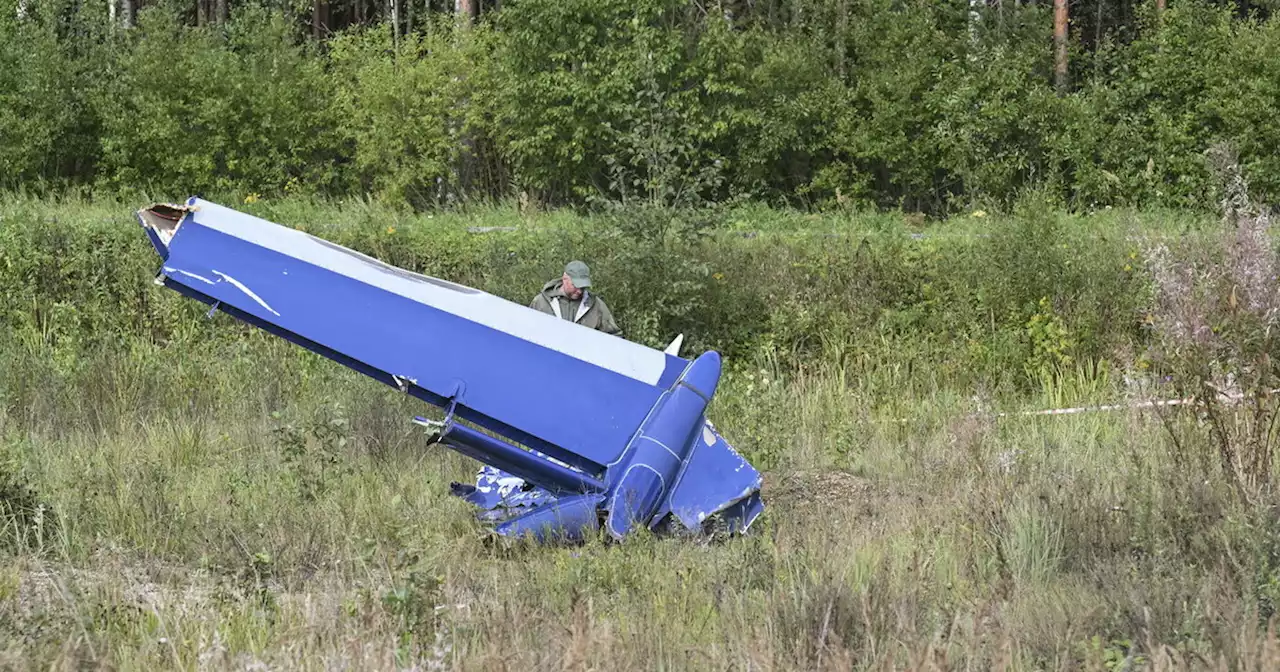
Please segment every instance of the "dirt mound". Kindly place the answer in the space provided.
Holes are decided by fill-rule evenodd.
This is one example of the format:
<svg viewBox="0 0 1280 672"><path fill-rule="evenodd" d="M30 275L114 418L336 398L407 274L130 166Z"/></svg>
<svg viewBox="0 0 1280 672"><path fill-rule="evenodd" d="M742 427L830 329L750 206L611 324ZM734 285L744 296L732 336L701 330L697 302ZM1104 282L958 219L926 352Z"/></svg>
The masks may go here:
<svg viewBox="0 0 1280 672"><path fill-rule="evenodd" d="M762 494L768 507L773 507L778 516L804 525L829 524L848 532L856 530L861 535L881 533L911 505L913 498L850 472L839 470L807 470L767 474Z"/></svg>
<svg viewBox="0 0 1280 672"><path fill-rule="evenodd" d="M818 503L829 504L840 502L845 503L856 501L869 495L873 488L867 479L845 471L835 470L812 470L806 471L776 472L766 475L761 494L767 502L783 508L791 508Z"/></svg>

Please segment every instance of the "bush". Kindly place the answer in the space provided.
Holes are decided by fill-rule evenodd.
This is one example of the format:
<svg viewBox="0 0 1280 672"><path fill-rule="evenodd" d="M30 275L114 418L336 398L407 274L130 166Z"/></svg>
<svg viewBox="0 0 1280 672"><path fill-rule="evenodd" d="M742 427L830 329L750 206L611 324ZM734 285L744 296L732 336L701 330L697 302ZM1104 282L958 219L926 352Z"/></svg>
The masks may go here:
<svg viewBox="0 0 1280 672"><path fill-rule="evenodd" d="M1165 247L1155 247L1150 253L1150 262L1159 292L1152 315L1157 338L1150 356L1180 396L1193 397L1204 423L1167 423L1176 447L1175 462L1193 473L1208 471L1228 484L1241 501L1253 505L1275 506L1276 482L1273 457L1280 443L1273 430L1280 413L1280 365L1276 364L1280 349L1275 333L1280 323L1280 294L1275 285L1279 263L1270 233L1270 214L1253 202L1233 149L1219 145L1210 152L1212 169L1222 179L1223 247L1179 263Z"/></svg>
<svg viewBox="0 0 1280 672"><path fill-rule="evenodd" d="M337 113L344 142L353 149L353 171L360 186L389 201L406 202L419 206L443 205L454 200L464 187L477 186L462 182L463 161L476 159L464 149L476 134L486 133L483 110L486 67L483 36L477 31L452 28L452 24L438 23L428 34L403 36L393 48L388 30L359 30L340 36L330 43L333 68L330 75L336 95Z"/></svg>
<svg viewBox="0 0 1280 672"><path fill-rule="evenodd" d="M297 45L288 26L279 14L250 5L239 8L224 29L186 27L164 6L141 11L138 30L131 32L129 49L118 61L119 71L103 85L97 104L102 123L103 178L110 187L125 189L153 189L164 193L183 194L238 189L257 192L310 191L341 186L341 146L336 140L331 96L321 63L307 47Z"/></svg>
<svg viewBox="0 0 1280 672"><path fill-rule="evenodd" d="M518 197L526 205L697 207L755 199L786 206L899 208L943 216L966 207L1009 208L1027 193L1047 193L1071 208L1169 206L1204 210L1213 185L1198 156L1215 141L1232 140L1264 199L1278 191L1280 18L1240 18L1228 3L1199 0L1174 3L1158 21L1148 9L1096 13L1088 49L1071 48L1071 90L1060 94L1052 87L1051 13L1045 3L1006 3L971 15L965 3L879 0L758 6L731 2L712 11L671 0L558 2L519 0L466 27L451 13L431 14L393 42L388 24L360 24L322 42L305 41L285 10L238 5L229 23L193 28L170 6L148 7L130 31L110 24L102 4L33 3L29 17L0 17L0 186L89 185L167 192L314 192L337 198L365 194L418 208Z"/></svg>
<svg viewBox="0 0 1280 672"><path fill-rule="evenodd" d="M111 44L101 33L99 17L89 12L76 14L70 26L59 22L59 14L67 8L60 2L40 2L33 16L20 21L10 9L0 13L0 188L29 187L92 178L97 159L97 130L90 99L96 81L106 75L105 58ZM78 39L74 46L66 44L66 31Z"/></svg>
<svg viewBox="0 0 1280 672"><path fill-rule="evenodd" d="M54 537L57 519L49 505L43 501L24 474L13 440L0 435L0 550L9 551L39 547Z"/></svg>

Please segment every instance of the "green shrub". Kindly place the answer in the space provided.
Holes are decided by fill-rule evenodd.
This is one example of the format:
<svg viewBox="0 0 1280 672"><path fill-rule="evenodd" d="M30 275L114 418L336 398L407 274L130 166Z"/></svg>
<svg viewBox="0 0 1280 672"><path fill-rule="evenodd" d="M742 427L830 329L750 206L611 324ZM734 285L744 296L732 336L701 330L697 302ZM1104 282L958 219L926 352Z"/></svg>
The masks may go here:
<svg viewBox="0 0 1280 672"><path fill-rule="evenodd" d="M103 86L97 102L102 125L103 179L115 188L182 194L238 189L257 192L312 191L339 186L341 146L336 139L332 100L321 62L295 40L280 14L249 5L238 9L224 30L185 27L163 6L141 11L137 30L131 32L129 50L119 59L118 70Z"/></svg>
<svg viewBox="0 0 1280 672"><path fill-rule="evenodd" d="M318 193L337 198L368 194L420 209L510 197L532 205L691 207L755 200L786 206L903 209L942 215L977 206L1006 209L1028 193L1051 194L1069 208L1166 206L1205 210L1213 187L1199 157L1214 141L1233 141L1263 198L1277 192L1280 21L1265 12L1244 18L1231 3L1203 0L1174 3L1157 22L1151 9L1088 4L1073 26L1095 30L1070 46L1071 89L1060 93L1052 85L1051 12L1045 3L1006 3L970 14L965 3L885 0L820 3L804 0L764 6L729 3L709 12L672 0L507 3L466 27L451 13L430 14L394 40L386 23L360 24L321 42L306 40L286 9L237 4L229 23L190 27L187 15L168 5L145 8L134 30L111 24L103 4L33 3L27 17L0 16L0 187L90 186L169 193Z"/></svg>
<svg viewBox="0 0 1280 672"><path fill-rule="evenodd" d="M452 200L467 184L461 183L464 156L469 159L464 148L476 133L485 133L483 109L486 68L483 38L479 30L451 29L452 24L438 23L425 35L404 35L393 48L388 30L361 30L342 35L330 42L331 73L343 141L353 149L353 170L360 186L388 200L411 203L418 206L443 205Z"/></svg>
<svg viewBox="0 0 1280 672"><path fill-rule="evenodd" d="M97 158L97 131L90 98L95 82L105 75L104 58L112 42L101 35L100 17L91 12L77 13L69 26L58 21L59 15L66 7L60 2L42 2L27 20L19 20L10 9L0 13L0 187L14 188L92 178ZM65 32L71 32L79 40L70 46L65 40Z"/></svg>

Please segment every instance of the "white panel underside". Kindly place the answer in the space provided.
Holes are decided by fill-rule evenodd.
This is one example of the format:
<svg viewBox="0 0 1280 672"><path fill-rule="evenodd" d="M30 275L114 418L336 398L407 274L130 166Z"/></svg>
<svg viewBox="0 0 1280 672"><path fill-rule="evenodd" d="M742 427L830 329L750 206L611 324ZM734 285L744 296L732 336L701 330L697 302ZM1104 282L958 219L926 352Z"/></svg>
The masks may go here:
<svg viewBox="0 0 1280 672"><path fill-rule="evenodd" d="M391 267L360 253L321 240L308 234L209 202L196 199L194 220L200 225L382 289L628 377L653 385L657 384L666 366L666 353L582 326L481 291Z"/></svg>

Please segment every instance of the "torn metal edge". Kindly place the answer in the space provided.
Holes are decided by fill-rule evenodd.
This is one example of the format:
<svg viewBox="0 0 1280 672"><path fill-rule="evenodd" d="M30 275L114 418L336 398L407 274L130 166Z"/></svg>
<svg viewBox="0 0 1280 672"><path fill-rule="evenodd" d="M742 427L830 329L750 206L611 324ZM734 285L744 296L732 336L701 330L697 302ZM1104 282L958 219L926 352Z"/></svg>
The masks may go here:
<svg viewBox="0 0 1280 672"><path fill-rule="evenodd" d="M156 203L137 211L139 221L150 237L158 252L166 258L169 244L186 217L198 209L193 205L180 205L169 203Z"/></svg>

